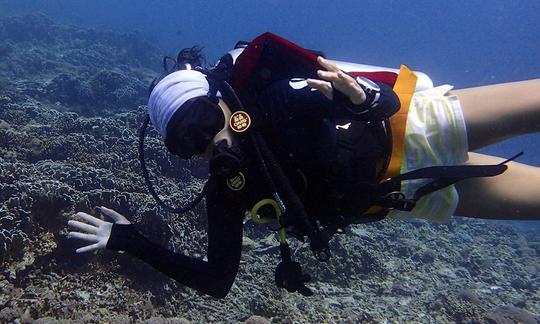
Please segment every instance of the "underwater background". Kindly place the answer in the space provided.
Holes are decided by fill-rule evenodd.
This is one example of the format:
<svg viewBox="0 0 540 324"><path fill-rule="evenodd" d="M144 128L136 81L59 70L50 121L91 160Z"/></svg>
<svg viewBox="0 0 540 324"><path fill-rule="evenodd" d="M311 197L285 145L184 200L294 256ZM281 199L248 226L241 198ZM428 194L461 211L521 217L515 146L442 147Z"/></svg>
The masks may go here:
<svg viewBox="0 0 540 324"><path fill-rule="evenodd" d="M403 63L428 74L436 85L448 83L460 88L538 78L540 71L540 22L539 18L540 2L535 0L524 0L513 2L499 0L481 1L358 1L352 0L334 1L290 1L280 0L258 1L241 0L235 1L137 1L123 0L107 1L61 0L49 1L27 0L11 1L1 0L0 15L7 16L39 11L49 16L54 22L117 32L138 32L151 43L161 48L164 53L174 54L181 48L196 45L203 45L210 63L216 60L239 40L249 40L266 31L271 31L304 47L323 50L328 57L345 61L392 67ZM527 152L522 162L540 165L540 144L540 135L533 135L498 145L485 152L509 156L521 147Z"/></svg>
<svg viewBox="0 0 540 324"><path fill-rule="evenodd" d="M428 74L436 85L448 83L460 88L540 77L540 1L308 1L105 1L58 0L54 1L0 1L0 271L0 322L143 322L161 323L236 322L373 322L377 323L436 322L540 323L540 222L498 222L455 218L446 226L421 221L380 223L355 226L346 235L338 236L332 244L333 258L328 264L316 263L307 247L298 245L297 256L312 273L315 296L307 298L275 288L272 272L279 259L276 240L270 232L247 226L241 270L230 294L222 301L206 297L180 285L128 255L106 252L76 256L77 243L65 239L67 221L75 211L92 212L94 206L110 206L142 225L147 236L186 254L205 255L205 223L195 215L205 212L200 207L186 216L169 215L156 207L143 182L137 158L137 130L144 116L148 82L159 72L162 56L196 44L204 46L209 64L241 40L249 40L268 30L307 48L323 50L328 58L396 68L401 63ZM146 145L162 196L190 198L201 188L204 173L198 165L181 162L167 155L155 132ZM481 152L506 157L525 150L520 162L540 166L540 134L519 137L485 149Z"/></svg>

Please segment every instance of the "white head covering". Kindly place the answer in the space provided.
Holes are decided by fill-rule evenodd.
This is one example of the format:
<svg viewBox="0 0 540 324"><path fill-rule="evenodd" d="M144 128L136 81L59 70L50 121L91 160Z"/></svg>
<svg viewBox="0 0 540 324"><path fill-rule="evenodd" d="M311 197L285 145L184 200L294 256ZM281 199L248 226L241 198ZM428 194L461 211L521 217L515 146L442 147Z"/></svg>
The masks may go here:
<svg viewBox="0 0 540 324"><path fill-rule="evenodd" d="M178 109L188 100L200 96L204 96L208 94L209 90L209 85L205 75L199 71L191 70L181 70L170 74L165 77L155 86L150 95L148 103L149 115L153 125L154 125L165 140L166 134L167 126L171 118Z"/></svg>

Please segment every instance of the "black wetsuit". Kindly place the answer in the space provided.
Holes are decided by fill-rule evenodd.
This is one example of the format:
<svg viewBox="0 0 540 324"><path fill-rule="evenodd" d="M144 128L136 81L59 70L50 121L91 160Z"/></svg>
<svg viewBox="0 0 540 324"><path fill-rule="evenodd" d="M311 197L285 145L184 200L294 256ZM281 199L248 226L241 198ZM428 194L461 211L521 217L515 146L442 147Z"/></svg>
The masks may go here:
<svg viewBox="0 0 540 324"><path fill-rule="evenodd" d="M270 147L296 191L302 191L302 199L308 212L315 211L324 203L326 196L325 188L333 186L325 175L331 173L333 160L336 150L336 120L362 120L377 121L389 117L399 109L399 100L390 87L379 82L380 94L377 107L370 107L375 98L369 96L363 105L354 105L343 95L335 90L333 102L318 91L313 91L302 79L276 81L257 96L257 110L250 113L257 124L255 125ZM135 225L114 225L107 245L108 249L126 251L151 265L158 270L185 285L204 293L218 298L226 296L233 283L239 266L242 246L242 231L244 214L261 198L271 198L270 193L261 181L257 163L249 149L245 147L247 157L242 169L246 180L244 189L235 192L228 188L224 179L211 175L207 186L206 203L208 222L208 242L207 261L173 252L155 244L145 238L135 229Z"/></svg>

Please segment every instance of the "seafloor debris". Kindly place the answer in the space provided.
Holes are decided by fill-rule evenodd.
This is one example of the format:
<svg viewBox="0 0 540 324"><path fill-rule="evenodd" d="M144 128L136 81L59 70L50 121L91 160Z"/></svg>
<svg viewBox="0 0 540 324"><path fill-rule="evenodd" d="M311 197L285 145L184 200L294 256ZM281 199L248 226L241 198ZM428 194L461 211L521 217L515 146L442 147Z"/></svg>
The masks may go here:
<svg viewBox="0 0 540 324"><path fill-rule="evenodd" d="M59 319L76 323L107 321L117 323L145 320L149 323L226 322L246 321L250 323L283 322L472 322L538 321L540 309L540 244L538 235L519 232L510 226L456 218L448 225L437 225L419 221L405 223L387 221L375 224L355 226L332 242L333 258L327 263L317 263L306 246L292 242L296 256L312 274L315 296L307 298L276 289L273 279L273 270L278 261L277 243L268 230L246 223L244 255L236 282L227 298L219 302L181 286L127 255L109 252L81 255L74 254L77 243L66 239L66 223L75 211L93 212L95 206L104 205L115 209L141 224L141 230L149 237L180 252L204 256L205 246L205 222L201 206L189 215L170 215L157 208L145 189L137 158L137 131L145 110L146 85L155 73L151 70L160 64L160 52L136 35L123 35L56 25L45 17L33 15L0 20L0 262L3 276L0 280L0 322L31 321L49 323ZM205 174L204 166L183 163L167 155L155 133L146 143L154 179L164 197L171 197L172 204L193 197L203 185L198 175Z"/></svg>

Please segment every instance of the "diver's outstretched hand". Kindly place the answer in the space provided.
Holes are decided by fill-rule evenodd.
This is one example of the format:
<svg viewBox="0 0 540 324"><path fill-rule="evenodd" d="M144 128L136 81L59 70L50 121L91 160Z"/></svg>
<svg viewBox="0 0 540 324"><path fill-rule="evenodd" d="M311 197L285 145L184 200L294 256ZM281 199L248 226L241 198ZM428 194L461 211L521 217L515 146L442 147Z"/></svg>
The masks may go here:
<svg viewBox="0 0 540 324"><path fill-rule="evenodd" d="M329 99L333 100L333 88L334 88L347 96L353 104L360 105L366 100L366 94L354 78L344 72L335 64L319 56L317 60L320 65L327 70L318 70L318 76L323 80L313 79L306 79L309 86L320 91Z"/></svg>
<svg viewBox="0 0 540 324"><path fill-rule="evenodd" d="M77 238L89 242L90 244L76 250L77 253L82 253L105 248L111 234L113 223L104 221L91 215L81 212L75 214L85 222L73 220L68 220L68 225L74 229L79 230L79 232L69 232L68 238ZM108 216L117 224L130 224L130 222L122 215L111 209L103 207L99 207L99 210L104 214Z"/></svg>

